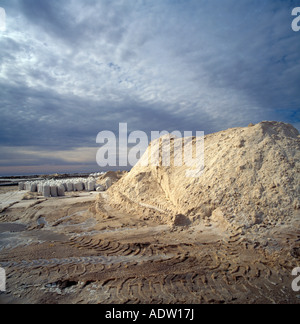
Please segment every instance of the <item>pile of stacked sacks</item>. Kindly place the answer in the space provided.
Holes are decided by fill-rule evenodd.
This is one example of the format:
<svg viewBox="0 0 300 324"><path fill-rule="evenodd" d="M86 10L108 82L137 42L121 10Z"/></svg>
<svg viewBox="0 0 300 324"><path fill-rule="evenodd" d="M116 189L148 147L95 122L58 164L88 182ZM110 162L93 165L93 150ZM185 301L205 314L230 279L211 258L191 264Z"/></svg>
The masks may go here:
<svg viewBox="0 0 300 324"><path fill-rule="evenodd" d="M55 197L64 196L66 192L86 191L90 192L93 191L102 192L108 189L112 184L111 179L107 178L105 188L103 185L97 184L95 178L91 177L87 179L83 178L79 178L58 180L49 180L33 181L23 182L19 183L19 190L25 190L31 192L36 192L40 193L45 197Z"/></svg>

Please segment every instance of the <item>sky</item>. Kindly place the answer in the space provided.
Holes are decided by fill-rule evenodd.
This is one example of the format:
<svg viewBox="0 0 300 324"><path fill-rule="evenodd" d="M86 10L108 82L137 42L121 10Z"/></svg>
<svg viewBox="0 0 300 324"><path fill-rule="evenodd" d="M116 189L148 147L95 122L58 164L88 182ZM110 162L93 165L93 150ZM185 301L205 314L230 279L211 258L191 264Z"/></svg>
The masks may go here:
<svg viewBox="0 0 300 324"><path fill-rule="evenodd" d="M207 134L233 127L242 127L265 120L275 120L290 123L300 130L300 32L292 31L292 9L300 6L300 1L275 0L48 0L0 0L0 6L6 11L6 31L0 31L0 175L10 174L80 172L99 171L95 157L100 145L96 143L97 133L106 130L118 133L119 123L127 123L129 132L137 130L145 131L148 135L152 131L203 131Z"/></svg>

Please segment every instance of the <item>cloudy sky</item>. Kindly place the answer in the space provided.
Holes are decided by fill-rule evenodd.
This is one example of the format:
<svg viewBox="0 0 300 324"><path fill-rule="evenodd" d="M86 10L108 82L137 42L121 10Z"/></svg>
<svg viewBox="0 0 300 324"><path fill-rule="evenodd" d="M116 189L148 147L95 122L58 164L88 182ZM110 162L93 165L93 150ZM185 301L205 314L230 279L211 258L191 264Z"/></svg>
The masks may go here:
<svg viewBox="0 0 300 324"><path fill-rule="evenodd" d="M128 130L158 131L203 131L210 133L237 126L244 126L264 120L276 120L291 123L300 130L300 32L296 33L291 28L293 8L300 6L300 1L275 0L41 0L0 0L0 6L6 10L6 30L0 33L0 174L96 171L97 135L100 131L107 130L118 132L119 123L128 123Z"/></svg>

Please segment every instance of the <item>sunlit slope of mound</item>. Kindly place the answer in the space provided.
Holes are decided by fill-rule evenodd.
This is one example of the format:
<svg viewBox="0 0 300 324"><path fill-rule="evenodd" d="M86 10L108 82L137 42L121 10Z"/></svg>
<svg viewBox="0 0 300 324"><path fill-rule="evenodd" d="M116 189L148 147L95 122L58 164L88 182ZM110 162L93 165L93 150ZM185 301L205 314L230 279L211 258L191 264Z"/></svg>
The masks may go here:
<svg viewBox="0 0 300 324"><path fill-rule="evenodd" d="M300 139L299 132L291 125L279 122L263 122L244 128L235 128L205 136L205 166L203 174L199 177L187 177L187 165L174 166L174 148L180 139L174 137L171 141L171 165L167 167L162 166L161 160L158 166L153 165L143 166L141 162L133 168L131 172L110 188L108 192L111 205L128 212L139 213L141 217L156 216L166 223L174 221L176 215L184 215L191 223L204 220L214 222L226 228L230 227L234 228L241 227L248 228L258 224L268 226L291 221L300 206ZM160 139L160 145L150 145L142 160L148 159L152 146L161 151L162 147ZM196 139L192 138L193 144L195 145Z"/></svg>

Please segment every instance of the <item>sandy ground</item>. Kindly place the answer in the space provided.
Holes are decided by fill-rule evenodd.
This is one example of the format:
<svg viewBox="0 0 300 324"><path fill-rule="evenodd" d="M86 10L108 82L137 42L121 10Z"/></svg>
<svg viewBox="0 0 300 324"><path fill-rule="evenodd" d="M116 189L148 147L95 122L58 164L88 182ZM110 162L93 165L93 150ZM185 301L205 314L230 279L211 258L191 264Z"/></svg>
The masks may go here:
<svg viewBox="0 0 300 324"><path fill-rule="evenodd" d="M251 240L242 233L223 232L212 224L200 225L189 227L172 227L155 222L140 215L127 215L108 207L105 192L102 196L100 203L105 217L94 212L96 193L78 193L59 198L45 198L18 191L14 187L0 188L0 266L6 270L7 279L6 292L0 293L0 303L144 303L190 303L194 304L209 303L300 303L300 295L292 290L291 285L293 280L292 269L300 265L300 236L299 227L271 230L263 245L255 239Z"/></svg>

